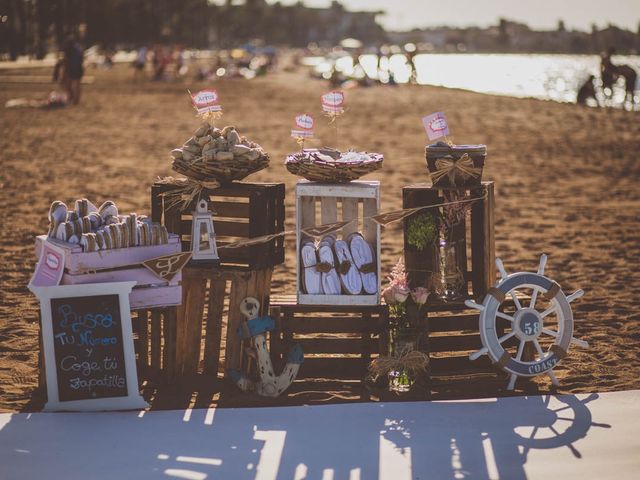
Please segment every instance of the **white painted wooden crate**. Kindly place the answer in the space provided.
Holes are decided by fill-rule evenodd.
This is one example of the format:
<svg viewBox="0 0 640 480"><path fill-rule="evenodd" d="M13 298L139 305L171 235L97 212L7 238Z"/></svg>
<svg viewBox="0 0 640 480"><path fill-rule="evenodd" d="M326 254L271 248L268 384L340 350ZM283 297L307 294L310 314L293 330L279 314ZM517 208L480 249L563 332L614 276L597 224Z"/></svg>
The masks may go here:
<svg viewBox="0 0 640 480"><path fill-rule="evenodd" d="M178 305L182 302L181 272L177 273L169 282L158 278L142 265L144 261L163 256L182 252L179 235L169 234L169 243L160 245L140 246L91 252L83 252L81 246L66 243L55 239L48 240L65 250L65 270L61 281L61 285L100 283L134 280L137 284L130 293L130 305L132 310ZM36 256L39 258L43 243L47 240L46 235L36 236Z"/></svg>
<svg viewBox="0 0 640 480"><path fill-rule="evenodd" d="M379 213L380 201L380 182L361 180L338 184L328 184L299 180L296 186L296 238L297 272L296 278L297 300L299 304L318 305L376 305L380 303L380 255L381 251L380 240L380 225L370 219L365 221L364 217L370 217ZM310 227L354 219L359 219L334 233L340 238L345 238L353 232L360 232L373 249L375 257L378 288L375 295L366 294L356 295L343 294L339 295L312 295L302 292L302 281L303 267L300 256L301 242L304 236L301 230Z"/></svg>

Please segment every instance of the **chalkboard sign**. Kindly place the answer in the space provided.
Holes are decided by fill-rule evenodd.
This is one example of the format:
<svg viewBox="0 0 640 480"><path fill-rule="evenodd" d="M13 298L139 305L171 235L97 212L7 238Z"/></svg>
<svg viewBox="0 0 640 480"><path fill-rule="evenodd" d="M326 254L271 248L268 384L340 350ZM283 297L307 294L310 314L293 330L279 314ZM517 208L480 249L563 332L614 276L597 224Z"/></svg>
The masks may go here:
<svg viewBox="0 0 640 480"><path fill-rule="evenodd" d="M52 299L51 306L57 381L60 401L65 401L98 398L127 396L126 374L121 323L118 295L102 295L100 296L60 298Z"/></svg>
<svg viewBox="0 0 640 480"><path fill-rule="evenodd" d="M115 282L110 283L41 287L30 286L31 290L39 297L42 311L42 329L48 400L44 410L98 410L143 408L148 406L139 395L133 343L129 302L129 293L135 282Z"/></svg>

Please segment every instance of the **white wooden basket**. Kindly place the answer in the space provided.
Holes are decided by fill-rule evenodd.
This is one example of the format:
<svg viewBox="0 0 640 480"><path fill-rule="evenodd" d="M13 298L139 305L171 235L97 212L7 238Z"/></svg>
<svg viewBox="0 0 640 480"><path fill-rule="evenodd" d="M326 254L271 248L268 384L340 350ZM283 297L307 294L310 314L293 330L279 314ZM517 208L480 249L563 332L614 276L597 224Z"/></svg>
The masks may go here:
<svg viewBox="0 0 640 480"><path fill-rule="evenodd" d="M364 218L378 214L380 203L380 182L359 180L340 184L332 184L312 182L305 180L299 180L296 186L296 246L297 262L296 283L298 304L317 305L376 305L380 303L380 226L371 219ZM302 281L303 267L300 258L301 242L304 236L302 230L310 227L344 221L358 219L334 233L339 238L345 238L351 233L360 232L373 249L375 258L377 282L378 286L376 294L346 295L312 295L304 293L302 289Z"/></svg>

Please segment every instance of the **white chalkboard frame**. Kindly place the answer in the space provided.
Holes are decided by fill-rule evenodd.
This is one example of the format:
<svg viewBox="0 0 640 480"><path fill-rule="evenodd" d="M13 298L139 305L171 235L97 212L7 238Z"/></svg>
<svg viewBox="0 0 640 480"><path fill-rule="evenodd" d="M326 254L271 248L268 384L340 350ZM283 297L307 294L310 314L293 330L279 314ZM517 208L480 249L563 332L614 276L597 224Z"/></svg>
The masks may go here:
<svg viewBox="0 0 640 480"><path fill-rule="evenodd" d="M41 324L46 376L47 394L48 398L44 408L45 411L93 411L116 410L132 410L148 408L149 404L140 396L138 389L138 382L129 301L129 295L132 289L136 285L134 281L92 284L43 287L29 286L30 290L37 296L40 302L42 320ZM51 299L59 298L80 297L86 297L110 294L117 294L119 299L127 388L127 396L65 401L60 401L59 397L55 357L51 305Z"/></svg>

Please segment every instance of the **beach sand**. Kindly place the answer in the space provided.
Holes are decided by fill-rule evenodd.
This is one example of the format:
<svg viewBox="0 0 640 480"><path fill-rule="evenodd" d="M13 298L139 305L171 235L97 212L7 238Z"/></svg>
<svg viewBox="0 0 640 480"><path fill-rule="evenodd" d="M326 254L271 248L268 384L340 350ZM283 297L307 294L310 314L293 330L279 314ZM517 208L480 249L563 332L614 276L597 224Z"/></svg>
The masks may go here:
<svg viewBox="0 0 640 480"><path fill-rule="evenodd" d="M561 284L566 293L582 287L587 295L574 303L575 336L590 342L589 350L573 349L556 371L563 393L640 389L640 310L637 298L640 287L640 118L637 113L594 109L536 100L507 98L439 88L409 85L349 90L347 94L348 111L339 121L338 146L381 152L386 156L383 169L365 178L382 180L382 210L401 209L401 187L428 180L423 153L427 140L419 118L427 113L445 111L455 143L485 143L489 151L483 179L496 181L496 251L510 271L535 271L540 253L550 255L546 273ZM0 411L12 411L37 408L41 401L37 398L38 304L26 287L35 265L34 236L46 232L48 206L56 198L68 203L85 196L97 204L112 198L123 212L149 213L150 186L158 176L172 175L168 151L183 143L198 125L185 90L205 87L194 83L132 84L131 69L121 66L110 72L93 72L95 83L85 87L81 106L57 110L3 109L0 118L0 203L3 214L0 239ZM223 124L235 125L243 135L261 144L272 156L269 168L247 178L251 181L285 181L286 187L287 229L294 229L294 186L297 178L287 172L282 160L298 147L289 135L295 113L310 112L317 117L316 144L335 145L335 132L319 114L319 97L328 87L299 73L281 73L254 80L225 80L216 83L224 110ZM286 239L286 263L275 269L272 293L295 293L295 245L293 237ZM10 83L2 79L21 72L8 70L0 75L0 105L12 98L45 96L51 85ZM382 231L383 270L388 272L402 252L401 225L397 224ZM473 383L442 393L439 399L497 395L504 380L488 385ZM285 403L358 400L358 395L340 389L315 395L299 392L279 401ZM524 391L548 391L550 384L546 376L531 381ZM182 405L171 397L159 406L176 408Z"/></svg>

